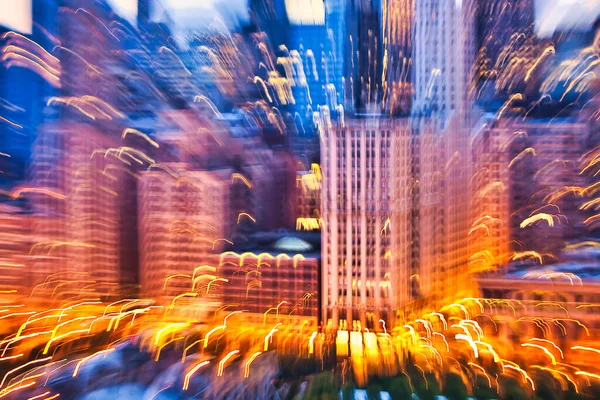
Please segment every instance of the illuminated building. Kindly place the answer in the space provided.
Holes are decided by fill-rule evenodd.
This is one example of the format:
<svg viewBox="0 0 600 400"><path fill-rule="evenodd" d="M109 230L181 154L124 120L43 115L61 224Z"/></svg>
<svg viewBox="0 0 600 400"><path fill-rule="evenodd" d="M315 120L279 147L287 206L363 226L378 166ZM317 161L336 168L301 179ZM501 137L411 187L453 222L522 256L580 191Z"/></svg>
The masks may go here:
<svg viewBox="0 0 600 400"><path fill-rule="evenodd" d="M312 111L317 111L319 105L328 104L332 110L338 104L337 93L327 88L333 82L333 62L325 24L325 7L322 0L314 0L309 2L286 1L286 12L290 22L289 33L288 54L278 58L277 62L286 70L286 75L292 86L296 102L295 107L300 116L307 121L312 121Z"/></svg>
<svg viewBox="0 0 600 400"><path fill-rule="evenodd" d="M495 128L495 118L483 118L479 125L474 129L471 139L471 176L469 184L470 202L469 254L469 271L473 273L492 270L503 266L508 261L510 254L510 179L509 169L510 155L507 147L514 135L509 129Z"/></svg>
<svg viewBox="0 0 600 400"><path fill-rule="evenodd" d="M411 107L413 94L412 89L412 68L413 34L415 0L384 0L382 8L383 65L383 112L390 115L409 114Z"/></svg>
<svg viewBox="0 0 600 400"><path fill-rule="evenodd" d="M323 173L321 207L324 224L322 232L322 323L351 329L357 323L370 329L379 326L378 319L392 320L391 311L409 301L411 216L412 198L411 194L412 160L410 155L411 131L406 120L375 119L348 119L345 124L326 131L322 141L322 169Z"/></svg>
<svg viewBox="0 0 600 400"><path fill-rule="evenodd" d="M586 144L590 129L588 124L567 119L554 119L552 124L548 124L547 120L538 120L528 119L523 122L511 123L507 121L503 127L511 132L514 139L508 148L510 155L510 185L511 239L515 240L513 247L514 251L534 250L550 256L546 261L551 261L567 243L577 240L585 235L585 226L583 222L588 215L579 208L588 198L571 191L564 191L565 188L584 187L588 184L586 176L580 173L580 157L587 151ZM541 213L552 215L553 227L543 220L521 228L521 224L528 218Z"/></svg>
<svg viewBox="0 0 600 400"><path fill-rule="evenodd" d="M380 15L381 11L381 0L348 0L347 4L346 17L346 34L343 41L346 45L345 54L345 107L347 112L366 113L379 113L383 89L382 75L383 69L383 45Z"/></svg>
<svg viewBox="0 0 600 400"><path fill-rule="evenodd" d="M122 197L127 195L122 186L125 162L114 153L106 154L107 149L118 147L118 139L103 133L91 125L75 122L61 121L50 125L45 125L40 128L33 153L32 186L49 190L51 194L31 193L32 207L36 217L32 221L34 241L31 253L34 283L40 283L51 274L68 274L73 280L72 285L79 288L90 284L90 293L96 291L117 293L115 285L125 285L133 283L130 274L131 266L121 265L120 254L121 246L127 245L121 239L121 225L123 221L121 213Z"/></svg>
<svg viewBox="0 0 600 400"><path fill-rule="evenodd" d="M430 307L440 306L455 298L472 292L468 274L468 246L469 216L469 175L470 171L469 130L453 119L444 130L440 131L436 121L423 119L417 129L418 134L415 139L416 149L414 156L415 176L415 188L413 199L415 216L413 242L415 257L411 286L415 297L421 299Z"/></svg>
<svg viewBox="0 0 600 400"><path fill-rule="evenodd" d="M514 306L500 305L496 309L499 336L520 347L523 337L543 337L540 327L533 324L526 324L507 326L512 321L534 315L551 319L559 317L580 321L580 323L563 321L569 328L563 331L557 324L548 324L547 337L554 336L564 343L568 343L578 340L591 340L581 323L594 333L600 325L596 306L600 303L600 277L597 266L599 258L598 249L590 248L568 251L563 254L564 261L549 266L518 263L511 264L508 270L500 274L485 274L478 278L478 284L482 296L489 299L513 300Z"/></svg>
<svg viewBox="0 0 600 400"><path fill-rule="evenodd" d="M332 80L335 90L338 95L338 103L345 107L345 66L346 62L345 43L347 42L346 31L346 4L347 0L329 0L325 2L325 22L327 30L327 39L330 43L331 53L331 61L333 65L332 76Z"/></svg>
<svg viewBox="0 0 600 400"><path fill-rule="evenodd" d="M250 320L260 323L266 321L270 324L281 321L295 322L300 330L302 326L313 329L317 326L319 307L318 309L319 268L320 252L300 237L284 236L264 247L244 248L245 249L221 253L219 261L218 276L229 281L219 283L219 290L223 304L234 304L250 313Z"/></svg>
<svg viewBox="0 0 600 400"><path fill-rule="evenodd" d="M0 292L3 300L15 301L19 298L29 296L31 289L29 262L28 254L31 247L30 215L26 214L25 210L21 207L8 203L0 203L0 273L2 277L0 284Z"/></svg>
<svg viewBox="0 0 600 400"><path fill-rule="evenodd" d="M475 4L473 0L425 0L416 2L415 29L414 47L415 99L413 111L417 115L433 115L439 118L440 127L444 127L454 114L464 115L470 111L473 86L473 68L475 57L475 27L474 22Z"/></svg>
<svg viewBox="0 0 600 400"><path fill-rule="evenodd" d="M414 201L416 214L415 251L418 261L415 266L412 285L415 293L432 307L474 291L468 273L469 185L471 153L470 146L473 107L472 98L475 45L474 24L475 2L454 0L432 1L416 1L415 16L415 34L413 48L415 97L412 112L416 120L418 150L415 155L415 164L418 168L415 178L418 182Z"/></svg>
<svg viewBox="0 0 600 400"><path fill-rule="evenodd" d="M232 219L230 212L230 188L231 170L216 170L214 171L181 171L178 179L163 171L142 172L138 182L140 267L141 290L143 295L159 299L164 299L193 290L191 277L195 268L204 265L214 266L219 252L226 242L218 239L229 239L231 231ZM165 282L166 277L178 275L188 275L187 279L171 279ZM185 165L169 165L172 170L182 169Z"/></svg>

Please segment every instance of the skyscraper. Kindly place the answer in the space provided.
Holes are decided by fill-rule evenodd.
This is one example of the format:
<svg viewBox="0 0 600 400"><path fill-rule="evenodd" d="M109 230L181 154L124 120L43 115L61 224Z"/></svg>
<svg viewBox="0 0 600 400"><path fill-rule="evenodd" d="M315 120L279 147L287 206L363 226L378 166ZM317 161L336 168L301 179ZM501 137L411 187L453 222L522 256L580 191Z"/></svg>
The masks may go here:
<svg viewBox="0 0 600 400"><path fill-rule="evenodd" d="M442 129L453 115L464 115L469 112L472 100L473 84L473 74L475 55L475 2L471 0L423 0L416 3L414 51L415 101L412 112L417 115L435 116Z"/></svg>
<svg viewBox="0 0 600 400"><path fill-rule="evenodd" d="M214 171L185 171L178 179L163 171L142 172L138 185L141 287L143 295L160 299L168 299L192 289L192 279L181 279L176 276L193 274L195 268L205 265L216 269L218 259L216 255L223 248L224 240L230 238L232 219L230 205L230 184L231 170L218 170ZM185 168L185 165L171 165L172 169ZM175 275L175 279L167 278Z"/></svg>
<svg viewBox="0 0 600 400"><path fill-rule="evenodd" d="M409 301L410 255L410 231L411 184L410 129L405 120L373 119L352 119L327 131L322 139L322 156L323 182L321 210L324 222L322 234L322 322L335 327L350 328L358 323L363 327L371 329L379 326L378 319L393 320L392 311Z"/></svg>
<svg viewBox="0 0 600 400"><path fill-rule="evenodd" d="M382 7L383 67L382 75L383 91L383 96L382 100L383 112L391 116L410 114L412 99L412 67L413 33L415 0L384 0Z"/></svg>
<svg viewBox="0 0 600 400"><path fill-rule="evenodd" d="M415 102L413 109L418 131L419 153L418 161L419 169L418 196L415 202L419 216L418 265L418 291L421 296L428 298L430 304L435 307L437 301L444 303L461 294L469 294L472 288L468 280L469 183L471 154L469 139L471 135L473 106L473 76L475 45L474 29L475 1L452 0L434 1L425 0L416 2L414 53Z"/></svg>
<svg viewBox="0 0 600 400"><path fill-rule="evenodd" d="M381 4L379 0L349 0L346 17L345 58L346 62L345 69L345 106L347 111L359 113L380 113L383 85L382 79L383 63L383 44L381 26Z"/></svg>
<svg viewBox="0 0 600 400"><path fill-rule="evenodd" d="M71 289L83 287L95 280L90 292L117 294L116 285L132 284L128 270L124 271L120 260L121 246L127 245L121 241L121 200L127 193L123 188L124 161L117 156L118 139L106 135L92 125L69 121L61 121L41 127L34 147L31 179L35 188L42 188L49 192L31 194L33 209L36 215L32 222L34 239L31 254L34 283L41 283L52 274L67 274L69 279L73 279Z"/></svg>

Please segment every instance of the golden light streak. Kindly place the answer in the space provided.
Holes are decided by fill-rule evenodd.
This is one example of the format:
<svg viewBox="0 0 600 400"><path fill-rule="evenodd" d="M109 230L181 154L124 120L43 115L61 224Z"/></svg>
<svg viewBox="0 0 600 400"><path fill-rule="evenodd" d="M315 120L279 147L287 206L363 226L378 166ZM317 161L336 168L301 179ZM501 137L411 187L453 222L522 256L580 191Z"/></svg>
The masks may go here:
<svg viewBox="0 0 600 400"><path fill-rule="evenodd" d="M7 371L2 380L0 383L0 388L3 387L7 377L11 374L15 372L23 369L28 366L35 364L40 363L51 360L52 357L48 357L44 358L30 361L24 364Z"/></svg>
<svg viewBox="0 0 600 400"><path fill-rule="evenodd" d="M160 147L158 143L153 140L146 134L138 130L131 128L126 128L122 133L121 138L125 139L124 138L128 135L126 134L134 134L139 136L146 140L147 142L153 146L153 147L158 148Z"/></svg>
<svg viewBox="0 0 600 400"><path fill-rule="evenodd" d="M246 363L245 366L244 374L244 378L248 378L249 377L250 369L250 364L263 352L258 351L252 355Z"/></svg>
<svg viewBox="0 0 600 400"><path fill-rule="evenodd" d="M552 365L556 365L556 359L555 357L546 347L539 345L531 343L524 343L520 345L524 347L531 347L538 348L544 352L551 360Z"/></svg>
<svg viewBox="0 0 600 400"><path fill-rule="evenodd" d="M229 359L238 353L239 353L239 350L234 350L230 352L219 362L218 373L217 371L217 376L221 376L223 375L224 365Z"/></svg>
<svg viewBox="0 0 600 400"><path fill-rule="evenodd" d="M104 355L106 358L106 355L115 351L117 349L113 348L110 348L110 349L99 351L89 356L85 357L79 361L76 365L76 366L72 375L72 377L76 377L82 365L87 361L95 357L100 355Z"/></svg>
<svg viewBox="0 0 600 400"><path fill-rule="evenodd" d="M594 352L600 354L600 350L591 347L581 346L574 346L570 348L573 350L581 350Z"/></svg>
<svg viewBox="0 0 600 400"><path fill-rule="evenodd" d="M191 370L186 373L183 384L183 390L187 390L189 386L189 382L193 374L199 370L202 367L209 364L211 362L207 361L203 361L194 366Z"/></svg>
<svg viewBox="0 0 600 400"><path fill-rule="evenodd" d="M51 393L51 391L47 391L43 393L32 397L30 397L26 400L33 400L41 398L46 396Z"/></svg>
<svg viewBox="0 0 600 400"><path fill-rule="evenodd" d="M540 213L538 214L537 214L527 218L521 222L520 227L522 229L539 221L545 221L547 222L549 227L553 227L554 225L554 220L552 215L545 213Z"/></svg>
<svg viewBox="0 0 600 400"><path fill-rule="evenodd" d="M226 325L220 325L222 326L218 326L210 330L210 331L206 333L204 340L204 348L207 348L210 335L220 329L224 330L226 329Z"/></svg>

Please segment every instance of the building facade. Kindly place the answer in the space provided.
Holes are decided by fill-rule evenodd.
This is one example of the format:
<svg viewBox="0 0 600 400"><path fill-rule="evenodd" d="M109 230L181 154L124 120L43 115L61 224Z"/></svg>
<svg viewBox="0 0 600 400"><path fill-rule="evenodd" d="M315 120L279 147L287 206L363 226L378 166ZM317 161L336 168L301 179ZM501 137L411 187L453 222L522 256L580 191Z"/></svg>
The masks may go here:
<svg viewBox="0 0 600 400"><path fill-rule="evenodd" d="M207 282L194 282L195 269L204 265L209 266L209 271L201 274L214 275L219 252L230 237L232 226L232 217L230 213L230 188L231 170L219 170L215 171L183 171L177 178L163 171L142 172L138 184L141 292L143 296L169 301L176 295L195 290L196 285Z"/></svg>
<svg viewBox="0 0 600 400"><path fill-rule="evenodd" d="M410 151L410 130L406 120L370 119L347 120L345 125L338 125L327 131L322 140L322 157L323 179L321 206L324 224L322 235L322 322L335 327L350 328L359 324L370 329L379 324L379 319L390 320L394 309L408 301L409 258L410 254L409 247L411 226L409 222L411 164Z"/></svg>
<svg viewBox="0 0 600 400"><path fill-rule="evenodd" d="M415 12L414 67L415 101L412 113L418 115L437 116L440 127L444 127L454 114L464 115L470 112L473 92L473 76L476 44L475 27L475 2L471 0L425 0L416 2Z"/></svg>

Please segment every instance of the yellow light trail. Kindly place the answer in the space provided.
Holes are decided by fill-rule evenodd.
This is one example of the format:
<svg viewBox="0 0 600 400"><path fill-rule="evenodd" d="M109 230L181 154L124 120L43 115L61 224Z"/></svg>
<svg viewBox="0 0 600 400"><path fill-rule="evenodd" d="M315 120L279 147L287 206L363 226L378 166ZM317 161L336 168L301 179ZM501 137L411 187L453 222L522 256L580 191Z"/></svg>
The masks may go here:
<svg viewBox="0 0 600 400"><path fill-rule="evenodd" d="M543 346L531 343L524 343L520 345L523 347L532 347L540 349L550 358L552 365L556 365L557 364L555 356L545 347Z"/></svg>
<svg viewBox="0 0 600 400"><path fill-rule="evenodd" d="M221 376L223 375L224 365L229 359L239 353L239 350L234 350L230 352L219 362L218 372L217 370L217 376Z"/></svg>
<svg viewBox="0 0 600 400"><path fill-rule="evenodd" d="M77 376L82 365L87 361L97 356L102 355L106 356L106 355L115 351L117 349L113 348L110 348L110 349L99 351L89 356L85 357L79 361L76 365L76 366L72 375L72 377L76 377Z"/></svg>
<svg viewBox="0 0 600 400"><path fill-rule="evenodd" d="M185 374L183 385L183 390L188 390L189 384L189 382L193 374L197 372L200 368L211 363L208 361L203 361L194 366L192 369Z"/></svg>
<svg viewBox="0 0 600 400"><path fill-rule="evenodd" d="M257 351L259 352L254 353L245 364L244 377L244 378L248 378L249 377L250 369L250 364L263 352Z"/></svg>
<svg viewBox="0 0 600 400"><path fill-rule="evenodd" d="M35 364L40 363L51 360L52 357L48 357L44 358L30 361L24 364L7 371L2 380L0 383L0 388L3 387L7 377L12 373L21 370L26 367Z"/></svg>

